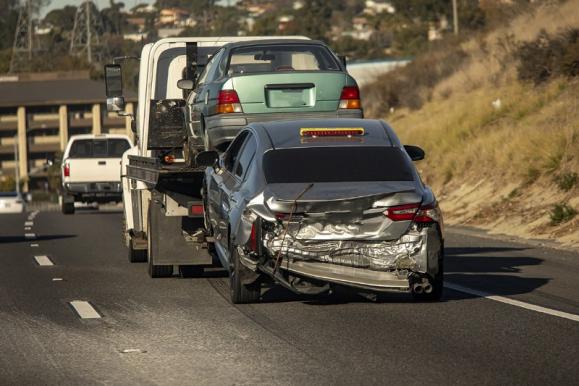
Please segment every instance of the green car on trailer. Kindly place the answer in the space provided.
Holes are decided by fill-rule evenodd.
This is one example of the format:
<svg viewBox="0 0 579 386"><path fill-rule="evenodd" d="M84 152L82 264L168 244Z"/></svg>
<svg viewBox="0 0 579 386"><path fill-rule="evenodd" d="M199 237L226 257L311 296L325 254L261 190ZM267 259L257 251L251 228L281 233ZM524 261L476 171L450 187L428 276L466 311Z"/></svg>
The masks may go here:
<svg viewBox="0 0 579 386"><path fill-rule="evenodd" d="M224 150L241 129L254 122L320 118L362 118L363 114L358 86L355 80L347 72L343 61L323 42L304 39L261 39L261 40L237 42L224 45L212 56L204 70L197 79L180 81L178 86L188 92L185 109L187 132L186 158L202 149L213 149Z"/></svg>

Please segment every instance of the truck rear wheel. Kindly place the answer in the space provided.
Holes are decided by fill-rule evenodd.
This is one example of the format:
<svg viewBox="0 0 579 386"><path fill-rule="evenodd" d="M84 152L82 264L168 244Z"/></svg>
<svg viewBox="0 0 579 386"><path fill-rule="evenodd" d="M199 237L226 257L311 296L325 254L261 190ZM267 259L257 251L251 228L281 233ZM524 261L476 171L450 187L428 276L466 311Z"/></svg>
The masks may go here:
<svg viewBox="0 0 579 386"><path fill-rule="evenodd" d="M134 249L134 245L132 237L131 239L130 237L128 251L128 256L129 262L134 263L138 263L147 262L147 250L143 249Z"/></svg>
<svg viewBox="0 0 579 386"><path fill-rule="evenodd" d="M234 304L255 303L259 301L261 294L261 282L259 279L249 284L244 284L243 282L244 274L249 270L241 264L238 253L235 247L231 249L231 259L230 280L230 288L231 302Z"/></svg>

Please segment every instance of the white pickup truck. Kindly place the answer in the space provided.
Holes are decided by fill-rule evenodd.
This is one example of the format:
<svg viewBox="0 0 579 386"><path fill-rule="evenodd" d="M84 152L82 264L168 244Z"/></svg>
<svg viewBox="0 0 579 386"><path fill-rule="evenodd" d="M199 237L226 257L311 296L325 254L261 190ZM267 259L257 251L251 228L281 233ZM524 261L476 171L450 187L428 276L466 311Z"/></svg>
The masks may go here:
<svg viewBox="0 0 579 386"><path fill-rule="evenodd" d="M73 214L75 210L74 202L93 203L122 202L121 169L121 159L124 152L133 146L130 139L126 135L108 134L95 135L88 134L71 136L63 156L61 175L62 179L61 207L64 214Z"/></svg>

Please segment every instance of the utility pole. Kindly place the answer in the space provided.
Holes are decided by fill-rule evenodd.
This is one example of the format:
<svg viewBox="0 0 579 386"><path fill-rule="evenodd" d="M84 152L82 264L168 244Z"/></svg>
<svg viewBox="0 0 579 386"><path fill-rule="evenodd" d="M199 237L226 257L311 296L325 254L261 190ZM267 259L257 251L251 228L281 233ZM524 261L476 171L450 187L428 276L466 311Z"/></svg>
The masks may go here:
<svg viewBox="0 0 579 386"><path fill-rule="evenodd" d="M18 19L15 33L9 72L12 73L30 69L30 62L33 56L33 25L32 21L33 13L31 0L26 0L26 2L20 6Z"/></svg>
<svg viewBox="0 0 579 386"><path fill-rule="evenodd" d="M88 0L78 6L75 18L71 41L70 50L70 55L80 55L86 52L86 56L89 63L99 60L98 56L102 54L102 47L100 37L104 30L102 20L99 14L93 11L97 8L92 1Z"/></svg>
<svg viewBox="0 0 579 386"><path fill-rule="evenodd" d="M453 14L453 20L454 30L454 34L457 35L459 34L459 28L458 15L457 0L452 0Z"/></svg>
<svg viewBox="0 0 579 386"><path fill-rule="evenodd" d="M91 44L90 44L92 36L91 35L91 9L89 5L91 3L87 2L85 4L86 9L87 21L86 25L87 43L87 58L89 63L92 63L92 51Z"/></svg>

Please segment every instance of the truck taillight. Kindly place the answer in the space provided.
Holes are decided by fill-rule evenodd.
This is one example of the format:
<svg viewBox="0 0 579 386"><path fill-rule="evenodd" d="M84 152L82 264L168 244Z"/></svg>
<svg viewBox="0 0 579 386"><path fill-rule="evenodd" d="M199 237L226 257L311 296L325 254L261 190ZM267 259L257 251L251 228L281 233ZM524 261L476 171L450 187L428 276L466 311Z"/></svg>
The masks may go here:
<svg viewBox="0 0 579 386"><path fill-rule="evenodd" d="M359 88L356 86L345 86L342 91L340 98L339 109L361 109L361 105Z"/></svg>
<svg viewBox="0 0 579 386"><path fill-rule="evenodd" d="M64 168L64 176L66 177L70 177L70 165L67 161L67 163L65 163Z"/></svg>
<svg viewBox="0 0 579 386"><path fill-rule="evenodd" d="M217 113L221 114L232 113L239 113L243 112L241 104L238 95L235 90L221 90L218 95Z"/></svg>
<svg viewBox="0 0 579 386"><path fill-rule="evenodd" d="M190 216L196 217L203 216L204 214L204 208L202 204L194 204L190 206L190 212L189 210Z"/></svg>

